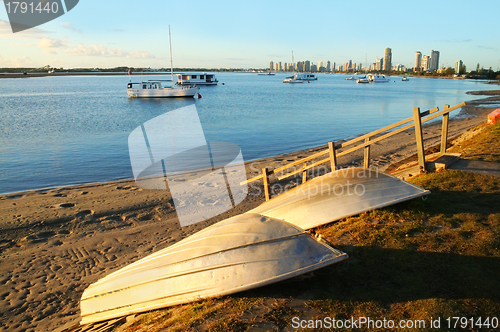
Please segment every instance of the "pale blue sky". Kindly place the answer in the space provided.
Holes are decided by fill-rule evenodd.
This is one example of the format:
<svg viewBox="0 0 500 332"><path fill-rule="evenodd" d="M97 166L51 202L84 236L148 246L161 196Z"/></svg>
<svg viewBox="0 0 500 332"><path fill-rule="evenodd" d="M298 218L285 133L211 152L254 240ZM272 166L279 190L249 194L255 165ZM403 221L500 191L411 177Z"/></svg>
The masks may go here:
<svg viewBox="0 0 500 332"><path fill-rule="evenodd" d="M500 36L497 19L500 8L500 0L454 1L443 0L395 1L241 1L171 1L151 0L139 1L81 0L75 8L61 17L32 29L12 34L4 4L0 4L0 67L33 66L50 65L54 67L107 67L124 66L160 68L169 66L168 25L171 24L174 67L241 68L267 68L270 61L290 62L293 49L296 61L304 60L343 63L350 59L357 63L365 63L365 53L369 62L374 62L376 57L383 57L385 47L391 47L393 54L393 65L400 63L413 68L415 51L421 51L423 55L430 55L431 50L440 50L440 66L454 66L455 61L462 59L469 69L475 69L477 63L486 68L500 68Z"/></svg>

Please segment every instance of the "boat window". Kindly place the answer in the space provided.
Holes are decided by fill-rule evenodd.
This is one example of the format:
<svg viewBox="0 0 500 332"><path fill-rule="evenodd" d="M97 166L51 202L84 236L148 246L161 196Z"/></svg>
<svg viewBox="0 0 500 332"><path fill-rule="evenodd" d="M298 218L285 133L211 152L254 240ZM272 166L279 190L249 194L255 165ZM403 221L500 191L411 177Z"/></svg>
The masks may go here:
<svg viewBox="0 0 500 332"><path fill-rule="evenodd" d="M147 85L145 84L143 84L143 89L146 89L147 87Z"/></svg>
<svg viewBox="0 0 500 332"><path fill-rule="evenodd" d="M204 75L200 75L200 79L204 79Z"/></svg>
<svg viewBox="0 0 500 332"><path fill-rule="evenodd" d="M196 79L197 77L197 75L192 75L192 79Z"/></svg>

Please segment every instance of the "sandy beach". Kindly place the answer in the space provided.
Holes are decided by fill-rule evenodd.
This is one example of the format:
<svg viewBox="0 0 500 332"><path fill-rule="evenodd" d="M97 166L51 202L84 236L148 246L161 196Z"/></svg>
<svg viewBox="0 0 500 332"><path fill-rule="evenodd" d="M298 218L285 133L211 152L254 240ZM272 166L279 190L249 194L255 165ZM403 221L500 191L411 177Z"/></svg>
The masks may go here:
<svg viewBox="0 0 500 332"><path fill-rule="evenodd" d="M112 272L154 252L164 248L216 222L252 209L264 201L264 195L260 192L261 182L255 182L249 189L249 194L244 201L231 210L203 222L181 228L177 219L172 198L167 191L140 189L132 179L98 184L81 185L47 190L37 190L0 196L0 243L2 274L0 278L0 331L49 331L80 320L79 301L82 293L90 284ZM372 164L382 170L416 153L414 130L412 129L371 146ZM487 103L500 103L500 91L496 90L496 96L470 102L460 111L455 111L451 116L460 115L450 121L449 134L450 140L486 120L486 116L492 109ZM247 178L258 175L263 167L275 168L309 155L326 147L323 146L263 159L247 163ZM440 142L441 121L424 126L425 147L430 147ZM339 158L338 162L343 167L363 164L363 150L355 153ZM296 178L288 181L296 185L300 180Z"/></svg>

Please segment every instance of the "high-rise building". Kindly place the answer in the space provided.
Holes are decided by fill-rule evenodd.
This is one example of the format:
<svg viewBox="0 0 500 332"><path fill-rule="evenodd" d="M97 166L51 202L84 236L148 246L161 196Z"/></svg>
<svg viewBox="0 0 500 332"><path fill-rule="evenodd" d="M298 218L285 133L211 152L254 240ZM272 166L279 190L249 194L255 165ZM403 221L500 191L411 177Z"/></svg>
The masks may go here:
<svg viewBox="0 0 500 332"><path fill-rule="evenodd" d="M458 60L455 64L455 74L459 75L461 70L463 66L463 64L462 60Z"/></svg>
<svg viewBox="0 0 500 332"><path fill-rule="evenodd" d="M384 68L383 67L384 60L380 58L376 58L375 66L375 70L380 71Z"/></svg>
<svg viewBox="0 0 500 332"><path fill-rule="evenodd" d="M326 71L329 72L331 71L331 65L330 61L327 61L326 66Z"/></svg>
<svg viewBox="0 0 500 332"><path fill-rule="evenodd" d="M323 62L321 61L319 61L318 64L318 68L322 67L323 66Z"/></svg>
<svg viewBox="0 0 500 332"><path fill-rule="evenodd" d="M279 66L279 71L282 71L282 65L281 60L278 64L279 64L278 68Z"/></svg>
<svg viewBox="0 0 500 332"><path fill-rule="evenodd" d="M422 58L422 60L421 67L423 71L427 71L430 70L430 57L426 55L425 54Z"/></svg>
<svg viewBox="0 0 500 332"><path fill-rule="evenodd" d="M432 71L436 71L439 67L439 51L437 51L431 50L430 61L430 70Z"/></svg>
<svg viewBox="0 0 500 332"><path fill-rule="evenodd" d="M392 53L391 48L386 48L385 51L384 55L383 68L384 71L390 71L392 67Z"/></svg>
<svg viewBox="0 0 500 332"><path fill-rule="evenodd" d="M419 51L417 51L415 55L415 62L414 71L416 72L421 71L422 63L422 53Z"/></svg>
<svg viewBox="0 0 500 332"><path fill-rule="evenodd" d="M310 72L311 70L311 65L309 60L306 60L305 62L305 66L304 68L305 72Z"/></svg>
<svg viewBox="0 0 500 332"><path fill-rule="evenodd" d="M270 63L270 68L269 66L271 72L272 71L274 70L274 64L272 60Z"/></svg>

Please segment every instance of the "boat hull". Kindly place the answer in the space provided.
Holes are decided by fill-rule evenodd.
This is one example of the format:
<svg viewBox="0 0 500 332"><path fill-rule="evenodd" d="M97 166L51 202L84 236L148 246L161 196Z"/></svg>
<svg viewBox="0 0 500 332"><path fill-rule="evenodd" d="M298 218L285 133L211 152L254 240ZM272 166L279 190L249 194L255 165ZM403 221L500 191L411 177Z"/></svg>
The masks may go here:
<svg viewBox="0 0 500 332"><path fill-rule="evenodd" d="M150 310L189 302L209 297L225 295L262 286L282 280L294 277L343 260L347 258L347 254L335 249L301 229L284 221L255 214L246 213L217 223L169 247L144 258L117 271L89 286L82 295L81 304L82 324L90 323Z"/></svg>
<svg viewBox="0 0 500 332"><path fill-rule="evenodd" d="M197 87L192 87L172 88L167 87L159 89L127 89L127 93L129 97L138 98L176 98L193 97L198 94L199 88Z"/></svg>
<svg viewBox="0 0 500 332"><path fill-rule="evenodd" d="M372 169L367 169L359 167L353 167L335 171L313 179L274 198L249 211L249 213L256 213L286 221L303 229L308 229L364 212L401 202L429 194L430 192L391 175Z"/></svg>

